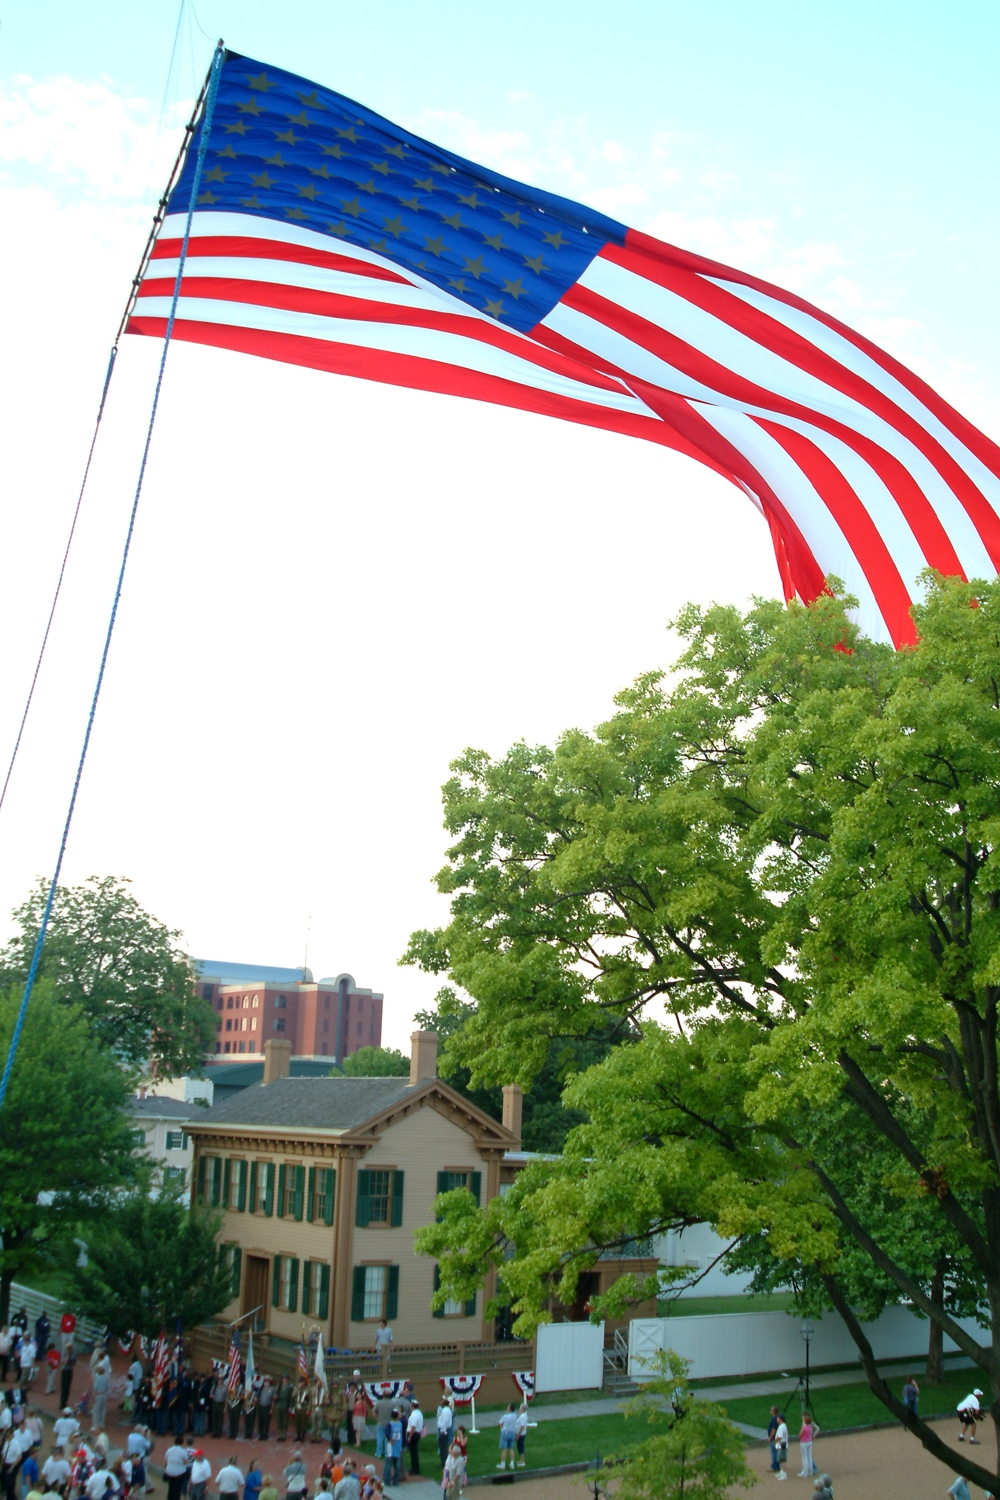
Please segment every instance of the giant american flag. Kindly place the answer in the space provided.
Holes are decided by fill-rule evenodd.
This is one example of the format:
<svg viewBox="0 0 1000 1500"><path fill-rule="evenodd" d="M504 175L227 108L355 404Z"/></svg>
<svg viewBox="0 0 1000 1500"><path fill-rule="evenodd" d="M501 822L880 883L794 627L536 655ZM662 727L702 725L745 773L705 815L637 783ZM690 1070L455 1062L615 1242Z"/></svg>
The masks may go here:
<svg viewBox="0 0 1000 1500"><path fill-rule="evenodd" d="M992 577L1000 563L1000 449L899 362L828 314L778 287L633 230L583 205L512 180L419 138L339 93L229 51L222 62L173 336L322 370L508 405L657 442L699 461L737 485L767 520L786 597L813 600L835 575L859 601L858 621L869 636L903 645L915 639L910 609L925 568L967 577ZM173 295L204 117L196 131L138 286L127 331L162 337Z"/></svg>

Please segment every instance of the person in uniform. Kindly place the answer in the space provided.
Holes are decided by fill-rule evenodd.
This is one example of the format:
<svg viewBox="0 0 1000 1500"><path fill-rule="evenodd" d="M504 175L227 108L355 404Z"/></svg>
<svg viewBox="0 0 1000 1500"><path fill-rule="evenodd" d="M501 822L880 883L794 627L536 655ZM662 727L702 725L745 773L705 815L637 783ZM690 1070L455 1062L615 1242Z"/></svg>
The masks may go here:
<svg viewBox="0 0 1000 1500"><path fill-rule="evenodd" d="M302 1443L306 1440L311 1414L311 1394L307 1380L303 1377L299 1382L294 1394L293 1405L293 1416L297 1442Z"/></svg>
<svg viewBox="0 0 1000 1500"><path fill-rule="evenodd" d="M249 1441L253 1440L255 1433L257 1421L259 1394L259 1388L255 1379L249 1391L245 1393L242 1406L245 1438Z"/></svg>
<svg viewBox="0 0 1000 1500"><path fill-rule="evenodd" d="M260 1441L264 1442L268 1441L274 1398L274 1385L270 1375L263 1375L258 1400L258 1429Z"/></svg>
<svg viewBox="0 0 1000 1500"><path fill-rule="evenodd" d="M339 1453L341 1446L341 1429L344 1419L346 1404L344 1388L334 1381L330 1386L325 1405L325 1419L330 1435L330 1447L335 1454Z"/></svg>
<svg viewBox="0 0 1000 1500"><path fill-rule="evenodd" d="M228 1415L228 1431L230 1440L234 1441L238 1438L240 1418L243 1407L243 1399L241 1391L239 1387L227 1392L226 1407Z"/></svg>
<svg viewBox="0 0 1000 1500"><path fill-rule="evenodd" d="M325 1423L326 1392L322 1384L317 1380L313 1384L309 1441L314 1442L321 1441Z"/></svg>
<svg viewBox="0 0 1000 1500"><path fill-rule="evenodd" d="M285 1443L289 1418L289 1411L292 1399L293 1391L291 1383L286 1376L282 1374L275 1392L273 1404L275 1415L277 1441Z"/></svg>

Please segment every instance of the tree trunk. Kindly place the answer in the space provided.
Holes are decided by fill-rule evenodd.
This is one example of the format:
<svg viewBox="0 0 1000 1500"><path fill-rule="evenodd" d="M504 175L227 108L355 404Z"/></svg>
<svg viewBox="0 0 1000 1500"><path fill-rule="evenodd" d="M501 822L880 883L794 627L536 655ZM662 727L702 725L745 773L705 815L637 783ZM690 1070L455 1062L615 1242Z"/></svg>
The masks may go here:
<svg viewBox="0 0 1000 1500"><path fill-rule="evenodd" d="M941 1384L943 1380L943 1331L939 1323L931 1320L929 1326L929 1338L925 1379L927 1383L935 1385ZM938 1259L931 1281L929 1292L930 1299L934 1305L943 1309L944 1303L945 1275L946 1257L942 1254Z"/></svg>

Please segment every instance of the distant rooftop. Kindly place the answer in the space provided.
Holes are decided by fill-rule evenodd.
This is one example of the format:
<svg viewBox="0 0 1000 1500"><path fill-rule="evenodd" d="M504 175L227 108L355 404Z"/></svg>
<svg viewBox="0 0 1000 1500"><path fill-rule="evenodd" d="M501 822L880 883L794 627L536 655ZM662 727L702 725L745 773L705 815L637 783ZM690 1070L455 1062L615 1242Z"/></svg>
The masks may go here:
<svg viewBox="0 0 1000 1500"><path fill-rule="evenodd" d="M201 1115L207 1112L203 1104L186 1102L168 1097L147 1094L144 1098L132 1097L129 1102L129 1107L134 1113L160 1119L172 1119L187 1120L197 1113Z"/></svg>
<svg viewBox="0 0 1000 1500"><path fill-rule="evenodd" d="M258 981L267 983L288 984L300 982L313 983L312 970L302 967L293 969L273 966L245 964L192 958L191 961L199 978L237 983Z"/></svg>
<svg viewBox="0 0 1000 1500"><path fill-rule="evenodd" d="M255 1083L216 1104L211 1110L199 1112L196 1123L208 1127L219 1125L308 1128L341 1131L360 1125L417 1089L408 1079L381 1077L300 1077L280 1077L269 1084Z"/></svg>

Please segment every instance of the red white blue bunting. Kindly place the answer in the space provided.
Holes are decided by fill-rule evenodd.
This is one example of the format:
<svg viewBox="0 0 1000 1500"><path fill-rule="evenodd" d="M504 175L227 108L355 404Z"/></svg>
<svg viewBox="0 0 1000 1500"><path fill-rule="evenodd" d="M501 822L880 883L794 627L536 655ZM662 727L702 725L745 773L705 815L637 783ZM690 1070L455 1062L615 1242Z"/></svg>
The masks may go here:
<svg viewBox="0 0 1000 1500"><path fill-rule="evenodd" d="M457 1405L463 1405L472 1401L479 1390L483 1380L483 1375L456 1375L440 1377L442 1386L450 1393Z"/></svg>
<svg viewBox="0 0 1000 1500"><path fill-rule="evenodd" d="M512 1377L519 1389L528 1401L532 1400L535 1392L535 1371L516 1371L512 1373Z"/></svg>

